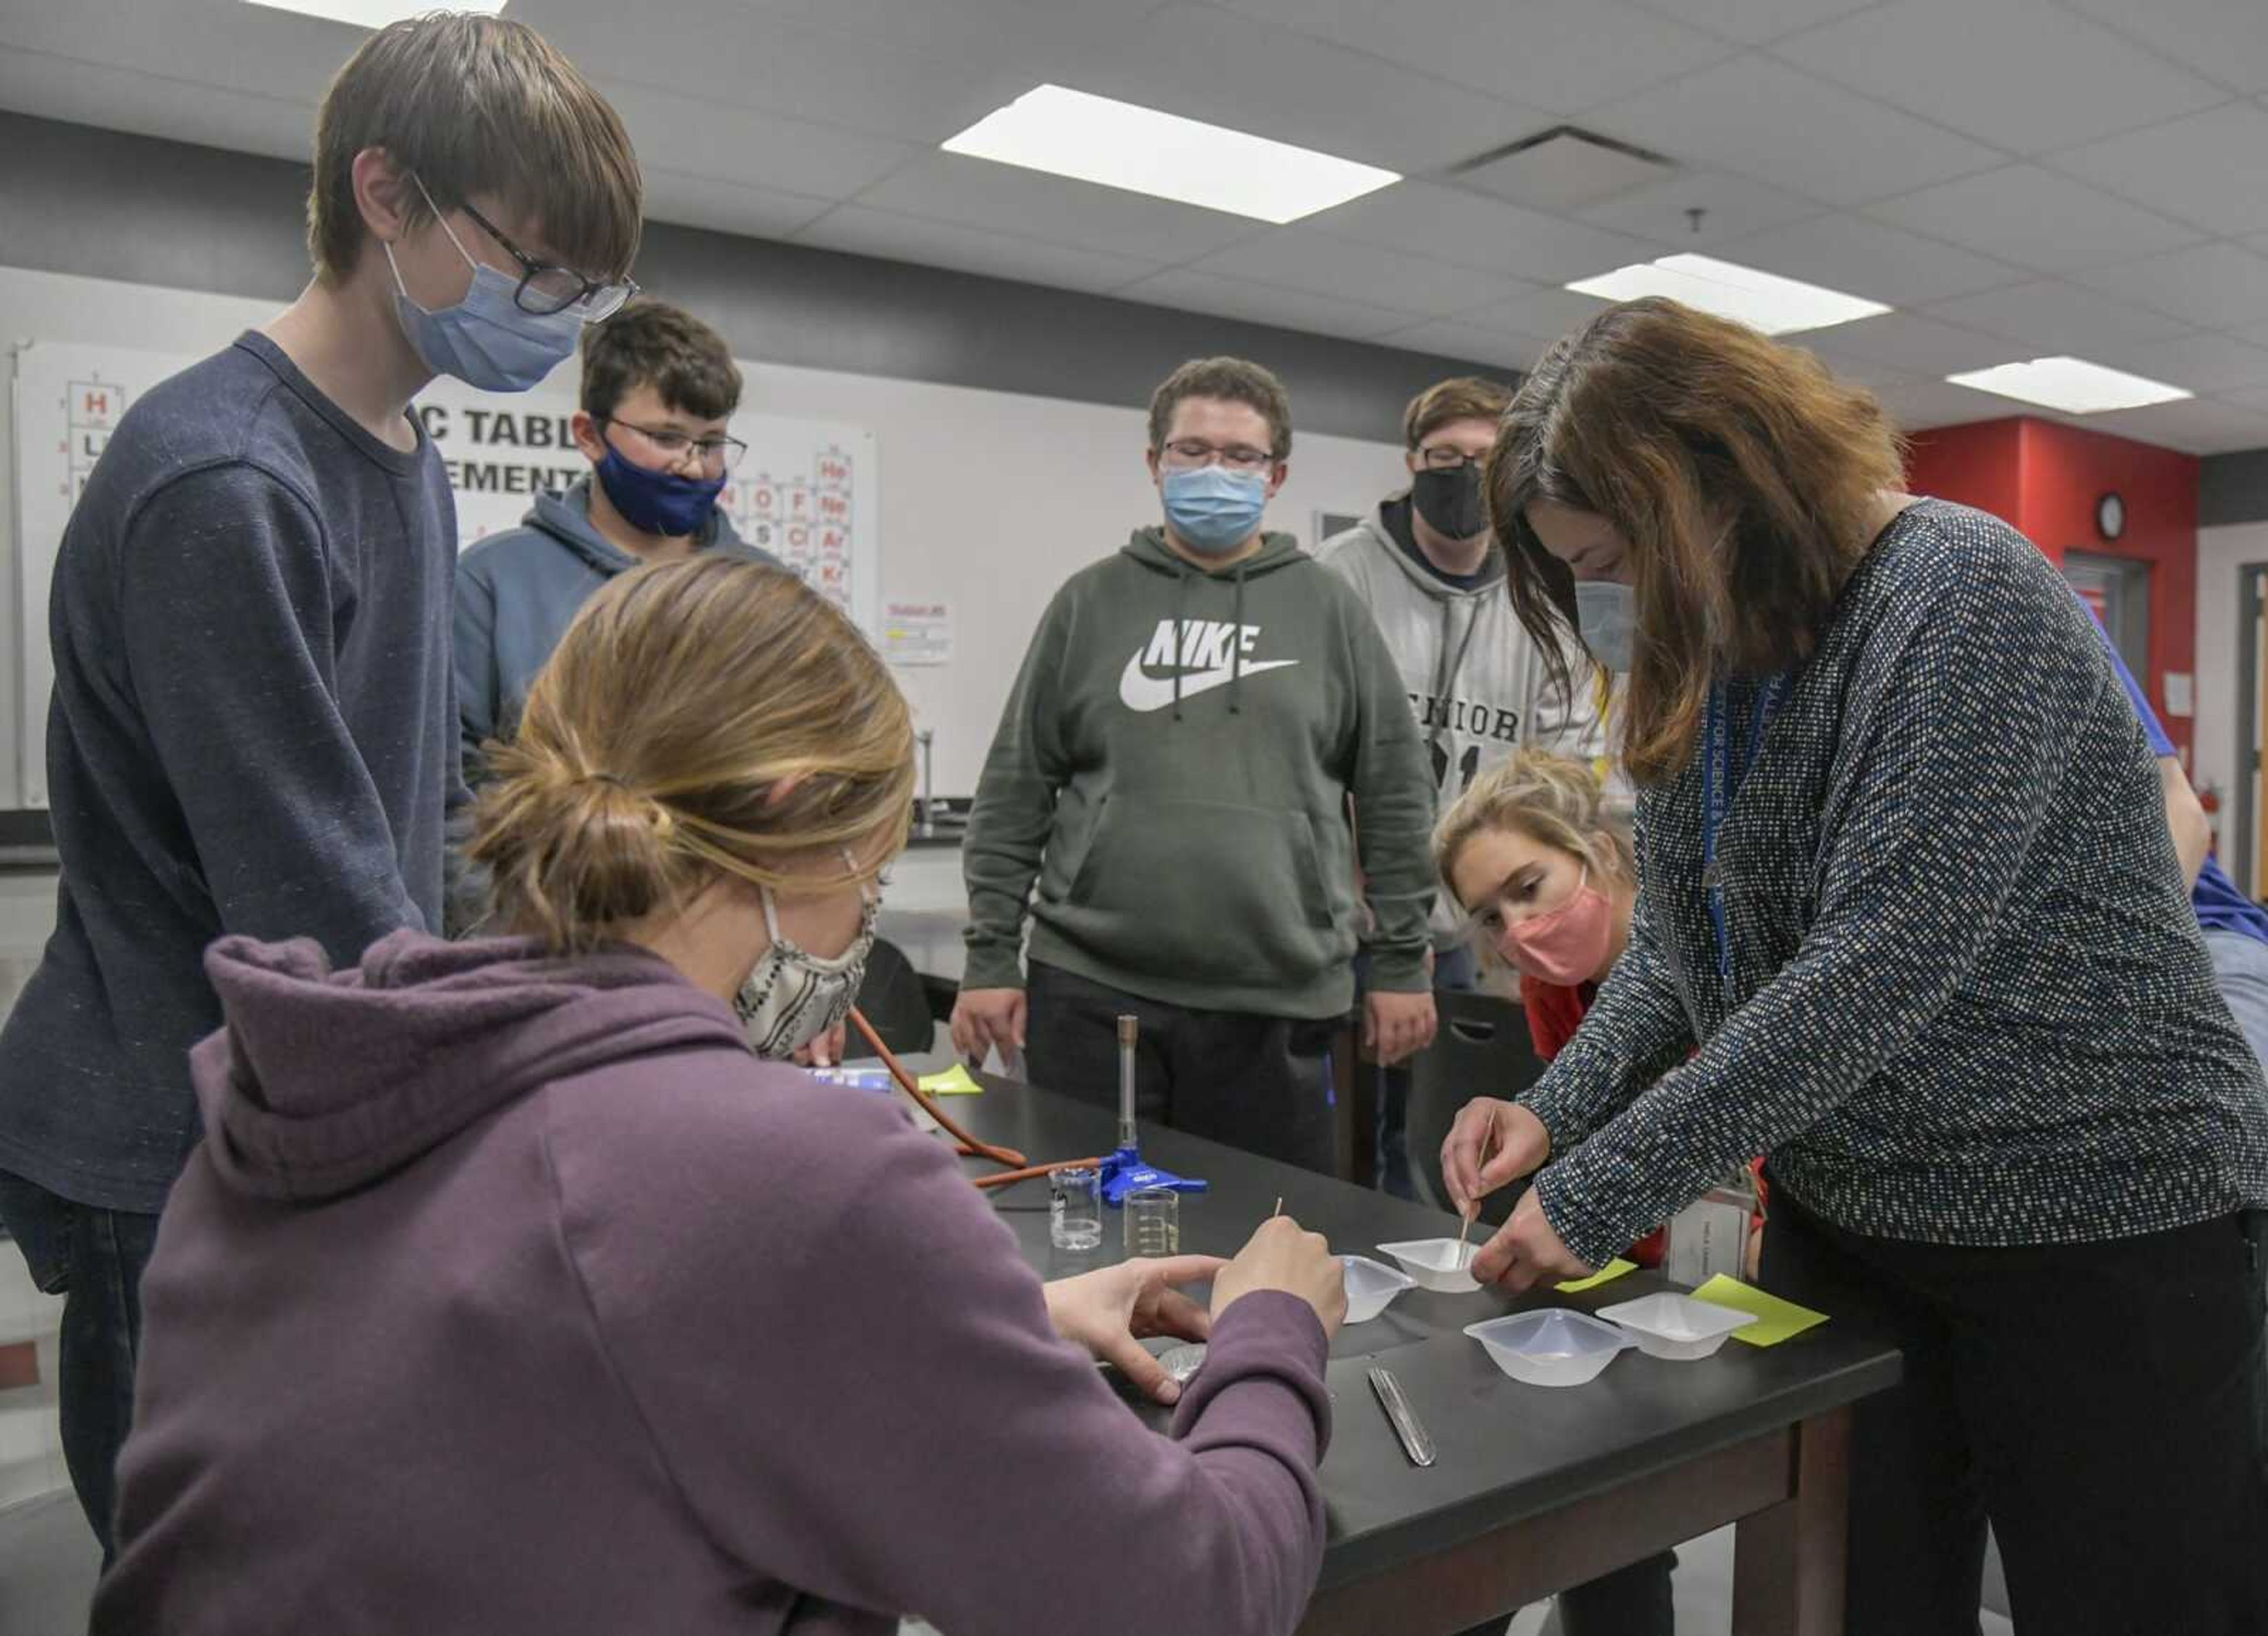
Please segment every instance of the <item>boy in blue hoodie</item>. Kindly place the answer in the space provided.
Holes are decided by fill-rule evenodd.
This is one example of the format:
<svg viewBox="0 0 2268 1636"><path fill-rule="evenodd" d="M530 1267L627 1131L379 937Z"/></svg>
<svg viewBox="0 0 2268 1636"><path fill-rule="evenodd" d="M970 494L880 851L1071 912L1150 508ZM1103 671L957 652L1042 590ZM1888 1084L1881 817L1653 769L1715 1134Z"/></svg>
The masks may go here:
<svg viewBox="0 0 2268 1636"><path fill-rule="evenodd" d="M464 554L455 584L454 662L464 773L469 785L484 780L483 743L512 737L530 685L584 601L608 579L639 565L711 550L778 567L777 558L742 542L715 502L747 446L729 435L728 422L739 405L743 382L725 342L712 328L674 305L640 298L584 336L579 407L571 424L578 448L593 464L594 476L538 500L519 528L484 540Z"/></svg>
<svg viewBox="0 0 2268 1636"><path fill-rule="evenodd" d="M1185 364L1152 396L1147 460L1165 518L1067 581L1042 616L981 777L963 851L971 914L964 985L953 1018L956 1047L973 1058L1023 1051L1032 1082L1107 1104L1116 1100L1116 1016L1142 1019L1137 1088L1141 1116L1322 1172L1336 1168L1327 1053L1354 999L1353 954L1366 942L1373 962L1363 1025L1379 1060L1394 1062L1430 1041L1435 1013L1425 968L1433 882L1427 851L1433 797L1423 743L1390 652L1354 589L1260 520L1286 473L1292 431L1285 394L1272 373L1240 359ZM1357 865L1360 865L1372 925L1359 928ZM1032 924L1027 972L1018 961L1027 912Z"/></svg>

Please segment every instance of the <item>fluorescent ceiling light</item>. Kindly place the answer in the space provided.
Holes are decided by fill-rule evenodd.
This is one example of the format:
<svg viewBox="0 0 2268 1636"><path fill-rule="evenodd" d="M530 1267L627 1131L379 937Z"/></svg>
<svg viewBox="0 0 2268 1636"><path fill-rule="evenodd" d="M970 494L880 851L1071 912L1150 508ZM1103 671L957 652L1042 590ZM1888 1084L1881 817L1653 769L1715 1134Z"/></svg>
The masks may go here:
<svg viewBox="0 0 2268 1636"><path fill-rule="evenodd" d="M507 0L247 0L247 4L311 16L370 30L437 11L490 15L500 12Z"/></svg>
<svg viewBox="0 0 2268 1636"><path fill-rule="evenodd" d="M1565 286L1572 291L1619 302L1646 296L1665 296L1693 307L1749 325L1770 335L1824 328L1890 312L1889 306L1704 255L1680 254L1647 263L1635 264Z"/></svg>
<svg viewBox="0 0 2268 1636"><path fill-rule="evenodd" d="M1052 85L1042 85L942 144L945 150L1278 224L1291 222L1398 181L1398 173L1227 129Z"/></svg>
<svg viewBox="0 0 2268 1636"><path fill-rule="evenodd" d="M1948 376L1948 382L2074 414L2085 414L2151 405L2189 398L2194 394L2187 389L2098 365L2073 357L2055 356Z"/></svg>

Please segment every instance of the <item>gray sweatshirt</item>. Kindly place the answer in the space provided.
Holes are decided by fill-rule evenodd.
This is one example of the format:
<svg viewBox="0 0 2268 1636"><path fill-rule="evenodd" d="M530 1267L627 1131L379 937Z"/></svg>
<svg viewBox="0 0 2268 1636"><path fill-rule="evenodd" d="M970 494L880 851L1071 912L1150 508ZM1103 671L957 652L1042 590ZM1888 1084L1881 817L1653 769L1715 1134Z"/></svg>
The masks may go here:
<svg viewBox="0 0 2268 1636"><path fill-rule="evenodd" d="M1329 1429L1324 1334L1310 1307L1280 1292L1251 1294L1225 1315L1167 1438L1147 1430L1049 1322L1039 1281L943 1141L919 1134L887 1102L753 1058L731 1010L652 955L625 947L563 962L508 940L452 944L404 932L335 976L314 944L221 943L207 961L227 1022L193 1058L208 1133L173 1196L145 1281L136 1427L121 1460L120 1557L97 1595L93 1636L416 1633L420 1636L887 1636L909 1609L957 1636L1074 1629L1091 1636L1284 1636L1296 1622L1320 1570L1325 1518L1314 1473Z"/></svg>
<svg viewBox="0 0 2268 1636"><path fill-rule="evenodd" d="M1352 1005L1357 837L1346 817L1349 795L1360 805L1359 854L1373 914L1373 987L1389 991L1421 990L1432 874L1426 848L1432 805L1417 734L1379 631L1346 587L1284 534L1270 534L1252 558L1211 571L1183 561L1152 527L1068 580L1046 609L1000 722L978 786L962 855L971 910L966 986L1021 986L1017 949L1029 904L1032 959L1165 1004L1297 1019L1340 1015Z"/></svg>
<svg viewBox="0 0 2268 1636"><path fill-rule="evenodd" d="M1407 497L1386 502L1370 519L1324 542L1318 554L1324 566L1351 585L1378 623L1425 741L1437 819L1483 770L1528 745L1594 762L1607 754L1606 738L1592 689L1578 676L1575 698L1566 699L1550 680L1543 656L1518 621L1505 589L1506 564L1493 549L1474 585L1454 586L1428 571L1395 536L1407 531ZM1446 892L1437 901L1430 925L1436 947L1457 941L1462 925L1453 898Z"/></svg>

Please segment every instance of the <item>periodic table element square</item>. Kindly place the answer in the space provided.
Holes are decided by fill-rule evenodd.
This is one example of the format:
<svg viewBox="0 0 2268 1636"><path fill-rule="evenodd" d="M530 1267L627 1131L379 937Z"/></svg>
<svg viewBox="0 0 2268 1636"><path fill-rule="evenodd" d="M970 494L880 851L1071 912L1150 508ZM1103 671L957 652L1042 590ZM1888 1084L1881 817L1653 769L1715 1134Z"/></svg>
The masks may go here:
<svg viewBox="0 0 2268 1636"><path fill-rule="evenodd" d="M129 394L121 384L99 380L74 380L67 383L65 409L68 426L73 431L99 431L106 433L114 428L128 406Z"/></svg>
<svg viewBox="0 0 2268 1636"><path fill-rule="evenodd" d="M831 447L817 460L816 477L819 487L824 491L848 497L852 490L853 471L850 456L839 448Z"/></svg>

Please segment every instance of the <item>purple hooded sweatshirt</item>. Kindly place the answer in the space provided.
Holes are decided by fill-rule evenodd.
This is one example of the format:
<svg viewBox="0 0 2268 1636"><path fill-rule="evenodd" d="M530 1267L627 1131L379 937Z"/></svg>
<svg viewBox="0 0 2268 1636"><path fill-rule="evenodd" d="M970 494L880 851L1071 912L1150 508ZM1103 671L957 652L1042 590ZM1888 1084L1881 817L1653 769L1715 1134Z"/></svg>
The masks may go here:
<svg viewBox="0 0 2268 1636"><path fill-rule="evenodd" d="M404 931L335 976L316 944L223 940L206 959L227 1025L192 1054L207 1136L171 1197L147 1279L136 1428L122 1458L121 1556L96 1598L94 1636L257 1636L262 1632L510 1636L880 1632L913 1610L952 1634L1290 1632L1320 1571L1324 1515L1314 1471L1328 1433L1324 1333L1309 1307L1281 1292L1251 1294L1225 1315L1167 1439L1146 1430L1049 1322L1038 1279L948 1151L884 1101L752 1058L731 1009L639 950L556 962L521 941L448 944Z"/></svg>

